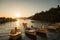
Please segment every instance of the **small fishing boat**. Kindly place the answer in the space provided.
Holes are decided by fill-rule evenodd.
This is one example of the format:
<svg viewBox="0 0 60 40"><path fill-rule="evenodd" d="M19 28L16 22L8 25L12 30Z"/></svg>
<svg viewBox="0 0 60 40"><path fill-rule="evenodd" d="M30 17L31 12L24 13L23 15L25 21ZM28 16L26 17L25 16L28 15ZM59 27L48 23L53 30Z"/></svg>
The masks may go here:
<svg viewBox="0 0 60 40"><path fill-rule="evenodd" d="M21 31L19 31L19 28L18 30L16 26L14 30L13 28L9 34L10 38L10 39L14 40L18 40L16 39L21 38Z"/></svg>
<svg viewBox="0 0 60 40"><path fill-rule="evenodd" d="M43 24L41 27L41 28L36 30L37 35L41 36L42 37L47 37L47 30Z"/></svg>
<svg viewBox="0 0 60 40"><path fill-rule="evenodd" d="M55 31L60 29L60 23L54 23L56 24L52 24L50 27L49 25L50 29L56 30Z"/></svg>
<svg viewBox="0 0 60 40"><path fill-rule="evenodd" d="M47 31L47 30L44 29L40 29L35 32L40 36L45 37L47 37L47 33L46 35Z"/></svg>
<svg viewBox="0 0 60 40"><path fill-rule="evenodd" d="M50 26L46 29L48 29L48 31L52 32L56 32L57 28L58 27L52 26Z"/></svg>
<svg viewBox="0 0 60 40"><path fill-rule="evenodd" d="M36 39L36 30L31 28L26 28L25 31L25 33L29 38Z"/></svg>

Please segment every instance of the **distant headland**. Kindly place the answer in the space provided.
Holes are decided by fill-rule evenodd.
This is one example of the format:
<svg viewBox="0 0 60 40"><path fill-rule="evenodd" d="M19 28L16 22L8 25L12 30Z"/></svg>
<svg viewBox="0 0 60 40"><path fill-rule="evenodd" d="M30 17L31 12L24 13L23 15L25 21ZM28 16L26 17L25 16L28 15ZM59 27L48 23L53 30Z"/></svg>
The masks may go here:
<svg viewBox="0 0 60 40"><path fill-rule="evenodd" d="M36 13L35 15L29 17L29 19L36 20L38 20L48 22L60 22L60 6L59 5L55 8L51 8L47 11L43 12L45 11L41 11L40 13Z"/></svg>
<svg viewBox="0 0 60 40"><path fill-rule="evenodd" d="M8 22L16 21L16 19L10 18L0 17L0 24Z"/></svg>

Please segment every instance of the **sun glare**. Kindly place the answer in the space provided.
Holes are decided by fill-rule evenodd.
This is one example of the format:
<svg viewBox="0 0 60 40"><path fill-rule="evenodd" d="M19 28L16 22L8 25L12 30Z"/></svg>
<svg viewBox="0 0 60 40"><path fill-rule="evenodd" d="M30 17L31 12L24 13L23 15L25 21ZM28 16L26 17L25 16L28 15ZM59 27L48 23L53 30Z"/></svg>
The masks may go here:
<svg viewBox="0 0 60 40"><path fill-rule="evenodd" d="M22 16L21 15L20 13L16 13L16 17L18 18Z"/></svg>

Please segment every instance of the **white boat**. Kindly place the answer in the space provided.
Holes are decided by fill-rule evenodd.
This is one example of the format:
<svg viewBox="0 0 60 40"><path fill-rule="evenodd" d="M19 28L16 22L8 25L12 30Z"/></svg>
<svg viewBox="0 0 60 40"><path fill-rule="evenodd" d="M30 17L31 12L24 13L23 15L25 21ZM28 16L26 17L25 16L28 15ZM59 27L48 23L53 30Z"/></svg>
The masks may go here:
<svg viewBox="0 0 60 40"><path fill-rule="evenodd" d="M47 30L45 29L38 29L37 32L37 34L43 37L44 37L48 36L45 34L47 34Z"/></svg>
<svg viewBox="0 0 60 40"><path fill-rule="evenodd" d="M41 36L43 37L47 37L47 27L46 29L45 25L43 25L39 28L41 29L37 29L36 33Z"/></svg>
<svg viewBox="0 0 60 40"><path fill-rule="evenodd" d="M21 31L19 31L19 28L18 30L16 26L14 30L13 28L10 33L9 34L9 35L11 39L16 40L21 37Z"/></svg>
<svg viewBox="0 0 60 40"><path fill-rule="evenodd" d="M36 31L37 30L28 28L24 30L26 31L25 32L26 36L34 40L36 40Z"/></svg>
<svg viewBox="0 0 60 40"><path fill-rule="evenodd" d="M27 28L26 30L25 28L25 33L33 36L36 36L36 30L34 29Z"/></svg>

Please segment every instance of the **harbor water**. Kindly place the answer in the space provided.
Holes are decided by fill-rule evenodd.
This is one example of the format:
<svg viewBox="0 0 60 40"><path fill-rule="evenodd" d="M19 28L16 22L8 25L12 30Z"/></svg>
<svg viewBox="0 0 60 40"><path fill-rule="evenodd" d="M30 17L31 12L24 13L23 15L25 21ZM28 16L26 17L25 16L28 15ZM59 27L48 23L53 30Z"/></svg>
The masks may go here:
<svg viewBox="0 0 60 40"><path fill-rule="evenodd" d="M28 19L26 20L20 19L16 19L18 20L14 22L9 22L2 24L0 24L0 40L9 40L10 36L9 38L9 33L11 30L12 29L16 27L19 28L22 33L21 36L22 36L22 40L33 40L29 38L25 35L24 31L25 33L24 26L21 24L23 23L27 23L27 27L31 27L31 25L32 25L37 28L40 28L42 24L45 24L47 28L48 23L46 23L38 21L34 21L34 23L30 22L33 21ZM58 32L55 33L49 32L47 34L47 39L44 38L37 35L35 36L37 37L36 40L60 40L60 36Z"/></svg>

